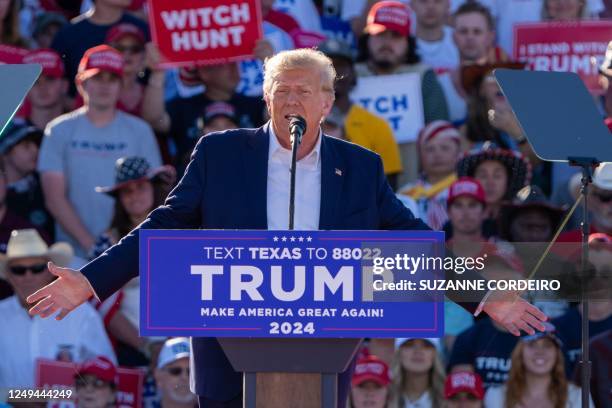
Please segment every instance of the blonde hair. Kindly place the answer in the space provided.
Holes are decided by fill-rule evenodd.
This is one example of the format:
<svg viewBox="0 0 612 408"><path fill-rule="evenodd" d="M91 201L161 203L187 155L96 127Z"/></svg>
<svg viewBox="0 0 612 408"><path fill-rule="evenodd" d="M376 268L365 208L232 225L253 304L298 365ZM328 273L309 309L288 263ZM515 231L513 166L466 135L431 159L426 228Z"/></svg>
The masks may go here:
<svg viewBox="0 0 612 408"><path fill-rule="evenodd" d="M336 79L336 72L330 59L324 54L317 50L306 48L297 49L279 52L273 56L266 59L264 63L264 76L263 89L264 95L269 95L274 82L280 73L292 70L300 69L317 68L321 74L321 78L322 90L334 94L334 83Z"/></svg>
<svg viewBox="0 0 612 408"><path fill-rule="evenodd" d="M391 367L392 380L390 402L389 407L402 407L405 405L404 394L405 386L410 379L409 374L402 365L401 358L401 345L395 352ZM428 374L429 383L428 390L430 394L433 407L437 407L442 406L444 387L444 383L446 375L444 367L437 349L434 345L430 345L434 350L434 355L433 362Z"/></svg>
<svg viewBox="0 0 612 408"><path fill-rule="evenodd" d="M526 376L526 369L523 360L523 352L525 345L525 341L519 341L512 353L511 358L511 367L506 385L505 408L512 408L519 405L527 389ZM565 374L564 358L560 347L556 346L556 360L551 372L551 382L547 391L548 396L550 400L555 408L565 408L568 394L568 383Z"/></svg>

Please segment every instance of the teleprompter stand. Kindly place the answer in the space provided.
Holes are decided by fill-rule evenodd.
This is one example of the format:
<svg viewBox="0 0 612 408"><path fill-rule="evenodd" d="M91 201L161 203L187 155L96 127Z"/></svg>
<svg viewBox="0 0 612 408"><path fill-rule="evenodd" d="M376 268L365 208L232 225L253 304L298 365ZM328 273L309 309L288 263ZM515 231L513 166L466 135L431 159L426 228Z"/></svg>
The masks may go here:
<svg viewBox="0 0 612 408"><path fill-rule="evenodd" d="M586 87L578 75L571 73L539 72L497 69L494 75L515 114L524 133L535 153L541 159L547 161L567 162L571 165L582 168L581 193L583 204L581 267L582 331L582 357L581 361L582 407L589 408L591 363L589 359L589 351L588 300L586 295L588 284L585 280L588 255L588 237L590 229L587 204L588 188L592 180L593 170L602 162L612 161L612 138Z"/></svg>

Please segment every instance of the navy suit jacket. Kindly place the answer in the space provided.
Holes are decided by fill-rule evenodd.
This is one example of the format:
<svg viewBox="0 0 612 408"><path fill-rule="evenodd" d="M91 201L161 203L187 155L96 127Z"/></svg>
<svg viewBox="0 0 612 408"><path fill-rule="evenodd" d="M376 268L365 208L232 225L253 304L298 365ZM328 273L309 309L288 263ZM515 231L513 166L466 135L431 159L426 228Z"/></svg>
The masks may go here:
<svg viewBox="0 0 612 408"><path fill-rule="evenodd" d="M258 129L239 129L210 134L200 139L193 152L191 160L182 179L168 197L164 205L154 210L142 224L105 253L81 269L100 298L105 299L138 274L138 229L267 229L267 185L269 138L268 124ZM373 152L347 142L323 135L321 143L321 181L320 230L424 230L430 228L411 213L396 197L387 182L380 157ZM234 372L215 338L193 338L192 343L196 392L208 398L223 401L238 396L242 387L242 375Z"/></svg>

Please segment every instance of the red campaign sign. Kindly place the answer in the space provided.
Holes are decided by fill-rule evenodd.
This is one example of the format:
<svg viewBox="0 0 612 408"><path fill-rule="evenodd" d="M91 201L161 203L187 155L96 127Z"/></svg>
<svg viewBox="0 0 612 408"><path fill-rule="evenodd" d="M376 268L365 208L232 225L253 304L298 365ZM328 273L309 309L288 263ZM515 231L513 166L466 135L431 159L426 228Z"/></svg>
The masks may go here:
<svg viewBox="0 0 612 408"><path fill-rule="evenodd" d="M21 64L23 61L23 57L30 52L26 49L22 48L8 45L0 44L0 64Z"/></svg>
<svg viewBox="0 0 612 408"><path fill-rule="evenodd" d="M216 64L253 58L253 51L256 41L262 37L262 21L260 0L150 0L149 5L149 17L153 40L158 47L163 58L162 66L167 67L190 66L197 64Z"/></svg>
<svg viewBox="0 0 612 408"><path fill-rule="evenodd" d="M612 38L612 21L601 20L600 21L560 22L518 24L514 26L514 44L513 55L516 60L527 63L527 69L542 71L573 72L579 74L589 90L594 93L602 93L601 88L598 84L598 68L602 62L608 43Z"/></svg>
<svg viewBox="0 0 612 408"><path fill-rule="evenodd" d="M36 387L50 389L68 389L72 390L72 405L67 401L63 400L53 404L53 408L67 408L74 405L76 395L75 390L74 378L78 366L74 363L42 359L38 359L36 365ZM119 367L117 370L118 377L117 394L117 408L134 408L141 407L144 373L142 370Z"/></svg>

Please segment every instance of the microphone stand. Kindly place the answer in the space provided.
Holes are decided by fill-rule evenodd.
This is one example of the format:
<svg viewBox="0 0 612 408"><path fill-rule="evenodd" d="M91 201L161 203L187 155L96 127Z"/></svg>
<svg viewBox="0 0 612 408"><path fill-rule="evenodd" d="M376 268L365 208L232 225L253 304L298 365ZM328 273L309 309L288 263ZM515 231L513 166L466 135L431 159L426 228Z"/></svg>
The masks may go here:
<svg viewBox="0 0 612 408"><path fill-rule="evenodd" d="M291 137L292 150L292 154L290 172L290 186L289 209L289 219L288 230L294 230L294 223L295 201L295 180L296 174L297 156L297 152L299 144L301 137L296 137L297 135L292 134Z"/></svg>
<svg viewBox="0 0 612 408"><path fill-rule="evenodd" d="M290 186L289 209L289 219L288 230L294 230L295 197L295 182L297 162L297 151L301 143L303 134L306 130L306 123L305 119L298 115L289 115L285 118L290 119L289 130L292 149L292 155L290 171Z"/></svg>

